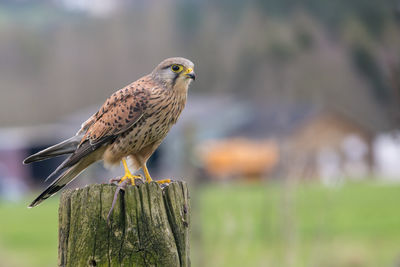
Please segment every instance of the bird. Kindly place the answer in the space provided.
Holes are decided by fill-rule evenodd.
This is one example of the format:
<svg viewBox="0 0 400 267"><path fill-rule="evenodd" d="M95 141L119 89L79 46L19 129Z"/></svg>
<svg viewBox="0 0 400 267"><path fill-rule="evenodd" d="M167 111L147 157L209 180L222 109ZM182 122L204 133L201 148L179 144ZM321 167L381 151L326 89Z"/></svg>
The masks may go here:
<svg viewBox="0 0 400 267"><path fill-rule="evenodd" d="M173 57L164 60L156 66L150 74L146 75L112 94L104 103L99 110L83 123L77 133L70 138L26 158L22 163L27 164L48 159L62 155L69 155L45 180L58 176L28 207L31 208L36 206L59 191L78 176L81 172L94 163L102 160L106 167L118 165L122 162L125 173L123 177L116 180L120 183L129 181L133 185L136 179L142 179L140 175L133 175L128 166L127 159L131 163L129 167L133 167L135 172L142 169L145 177L145 182L153 181L145 163L159 146L171 128L177 121L186 104L189 85L196 79L193 62L185 58L179 57ZM170 183L170 179L155 181L160 183Z"/></svg>

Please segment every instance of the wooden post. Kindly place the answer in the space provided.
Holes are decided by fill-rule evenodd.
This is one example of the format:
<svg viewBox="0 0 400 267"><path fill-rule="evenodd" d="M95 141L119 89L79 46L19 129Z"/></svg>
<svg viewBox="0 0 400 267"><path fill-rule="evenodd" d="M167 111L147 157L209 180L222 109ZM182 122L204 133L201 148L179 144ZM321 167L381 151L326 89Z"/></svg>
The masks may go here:
<svg viewBox="0 0 400 267"><path fill-rule="evenodd" d="M189 223L189 199L187 186L185 182L173 182L163 189L155 182L141 184L137 186L127 186L124 193L121 189L109 222L107 222L107 216L111 207L116 186L107 184L98 184L90 185L80 189L64 191L60 199L59 216L59 242L58 265L63 266L181 266L190 266L188 233Z"/></svg>

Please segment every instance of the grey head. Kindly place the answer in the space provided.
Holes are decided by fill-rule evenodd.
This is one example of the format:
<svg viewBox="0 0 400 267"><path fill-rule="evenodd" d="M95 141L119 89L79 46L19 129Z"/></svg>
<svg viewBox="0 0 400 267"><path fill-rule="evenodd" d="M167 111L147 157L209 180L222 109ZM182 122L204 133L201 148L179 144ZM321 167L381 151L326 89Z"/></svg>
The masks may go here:
<svg viewBox="0 0 400 267"><path fill-rule="evenodd" d="M164 60L152 71L151 75L153 79L161 83L168 88L180 88L187 89L191 81L195 80L196 76L194 70L194 64L189 60L185 58L179 57L169 58Z"/></svg>

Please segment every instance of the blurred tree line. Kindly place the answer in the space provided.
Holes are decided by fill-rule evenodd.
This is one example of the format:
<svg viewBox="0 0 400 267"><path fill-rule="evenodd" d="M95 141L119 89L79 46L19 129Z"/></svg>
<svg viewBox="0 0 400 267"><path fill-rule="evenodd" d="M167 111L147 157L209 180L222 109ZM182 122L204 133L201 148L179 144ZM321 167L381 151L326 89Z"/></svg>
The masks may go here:
<svg viewBox="0 0 400 267"><path fill-rule="evenodd" d="M232 94L242 98L246 101L294 103L300 102L340 109L368 125L374 132L397 127L400 119L400 47L399 26L400 2L392 0L377 1L281 0L264 1L260 0L242 1L238 0L202 1L198 0L136 1L118 0L110 11L98 16L83 8L74 9L68 8L69 0L16 1L6 0L0 3L0 87L4 96L0 100L1 113L12 112L13 116L1 116L1 123L5 126L52 122L61 116L89 105L98 105L113 91L149 72L161 59L172 56L183 56L194 60L199 78L194 89L194 94Z"/></svg>

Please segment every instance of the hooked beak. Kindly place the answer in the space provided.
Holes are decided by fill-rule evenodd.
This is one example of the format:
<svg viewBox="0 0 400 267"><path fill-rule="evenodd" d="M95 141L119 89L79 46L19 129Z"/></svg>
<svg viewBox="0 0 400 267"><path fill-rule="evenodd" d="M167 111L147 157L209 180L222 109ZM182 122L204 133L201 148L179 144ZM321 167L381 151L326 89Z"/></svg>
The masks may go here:
<svg viewBox="0 0 400 267"><path fill-rule="evenodd" d="M186 70L185 75L187 77L193 80L195 80L196 76L195 71L194 73L193 69L190 68Z"/></svg>

